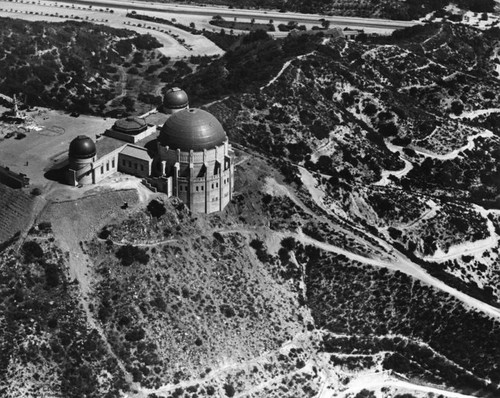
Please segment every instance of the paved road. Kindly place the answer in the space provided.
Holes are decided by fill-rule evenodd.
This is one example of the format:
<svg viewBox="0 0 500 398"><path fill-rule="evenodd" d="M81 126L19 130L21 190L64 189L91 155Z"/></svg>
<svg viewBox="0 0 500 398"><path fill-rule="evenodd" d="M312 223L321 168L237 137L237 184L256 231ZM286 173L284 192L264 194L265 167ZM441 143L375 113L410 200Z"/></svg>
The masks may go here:
<svg viewBox="0 0 500 398"><path fill-rule="evenodd" d="M66 0L70 3L85 5L90 5L100 7L119 8L140 11L153 11L161 13L171 13L198 16L210 16L219 15L223 17L251 19L252 18L266 20L272 19L276 22L287 22L292 20L301 23L307 23L318 22L319 26L319 19L324 18L329 21L331 25L361 29L365 28L394 30L412 26L420 22L414 21L408 21L390 20L370 18L363 18L332 16L327 16L318 14L282 13L275 11L236 9L231 9L223 7L207 6L199 6L181 5L147 2L119 0ZM56 2L56 0L48 0Z"/></svg>

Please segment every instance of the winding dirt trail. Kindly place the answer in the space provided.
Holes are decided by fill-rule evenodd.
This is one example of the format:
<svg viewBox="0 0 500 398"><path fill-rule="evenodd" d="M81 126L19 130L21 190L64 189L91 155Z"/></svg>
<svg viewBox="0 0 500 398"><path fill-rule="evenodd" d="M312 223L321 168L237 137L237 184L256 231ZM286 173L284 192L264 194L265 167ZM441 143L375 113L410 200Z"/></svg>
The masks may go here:
<svg viewBox="0 0 500 398"><path fill-rule="evenodd" d="M363 232L368 235L379 243L382 248L383 246L393 259L391 261L374 258L365 257L348 251L342 248L323 242L319 242L308 236L301 234L295 234L295 238L306 244L314 245L324 250L344 255L352 260L361 262L369 265L383 267L402 272L453 296L462 302L465 306L481 312L496 319L500 319L500 309L492 306L461 292L429 274L420 266L412 261L402 253L395 249L388 243L380 238L372 235L365 231ZM323 204L323 196L319 193L322 191L317 188L315 178L302 178L303 183L309 190L314 201L329 214L333 212ZM360 236L355 235L357 240L362 243L366 243L366 240ZM302 175L308 173L306 170L302 169ZM487 245L491 245L490 241Z"/></svg>

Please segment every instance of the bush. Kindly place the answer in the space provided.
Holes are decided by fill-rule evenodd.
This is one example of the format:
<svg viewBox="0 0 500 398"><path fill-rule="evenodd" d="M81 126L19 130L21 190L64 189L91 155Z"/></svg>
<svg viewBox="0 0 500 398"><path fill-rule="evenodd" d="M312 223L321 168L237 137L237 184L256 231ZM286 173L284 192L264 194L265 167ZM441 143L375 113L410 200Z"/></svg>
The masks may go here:
<svg viewBox="0 0 500 398"><path fill-rule="evenodd" d="M355 398L376 398L376 396L373 391L368 391L370 390L363 389L357 394L356 394Z"/></svg>
<svg viewBox="0 0 500 398"><path fill-rule="evenodd" d="M230 306L226 304L222 304L220 307L220 309L221 313L225 315L228 318L234 317L236 315L234 309Z"/></svg>
<svg viewBox="0 0 500 398"><path fill-rule="evenodd" d="M392 122L388 122L390 123L381 123L378 127L378 131L381 135L385 137L396 136L398 133L398 127Z"/></svg>
<svg viewBox="0 0 500 398"><path fill-rule="evenodd" d="M290 251L295 249L297 243L295 239L292 237L285 237L287 238L283 238L281 242L281 246L287 250Z"/></svg>
<svg viewBox="0 0 500 398"><path fill-rule="evenodd" d="M47 286L52 287L57 287L59 284L59 270L57 266L57 265L50 263L45 265L45 274L46 282Z"/></svg>
<svg viewBox="0 0 500 398"><path fill-rule="evenodd" d="M38 229L43 232L51 232L52 230L52 224L49 222L40 222L38 225Z"/></svg>
<svg viewBox="0 0 500 398"><path fill-rule="evenodd" d="M25 262L29 263L30 262L41 259L44 255L43 249L41 248L39 244L33 241L28 241L23 244L22 249L22 254L23 252Z"/></svg>
<svg viewBox="0 0 500 398"><path fill-rule="evenodd" d="M145 249L140 248L129 244L130 245L122 246L116 253L116 257L121 260L121 264L125 266L129 266L135 262L138 262L142 264L147 264L150 258Z"/></svg>
<svg viewBox="0 0 500 398"><path fill-rule="evenodd" d="M368 116L371 117L375 115L377 111L377 109L376 105L372 103L368 103L363 110L363 113Z"/></svg>
<svg viewBox="0 0 500 398"><path fill-rule="evenodd" d="M464 107L462 103L458 101L453 101L451 104L451 112L456 115L458 116L461 114L462 114Z"/></svg>
<svg viewBox="0 0 500 398"><path fill-rule="evenodd" d="M328 138L330 133L330 129L320 121L315 121L310 128L311 131L314 136L318 139L323 139Z"/></svg>
<svg viewBox="0 0 500 398"><path fill-rule="evenodd" d="M160 218L162 216L166 213L166 209L164 205L160 202L157 200L153 200L148 204L147 209L151 215L152 216L156 218Z"/></svg>
<svg viewBox="0 0 500 398"><path fill-rule="evenodd" d="M111 233L105 226L100 232L98 235L99 238L102 239L108 239Z"/></svg>
<svg viewBox="0 0 500 398"><path fill-rule="evenodd" d="M145 337L145 331L141 328L137 328L139 329L134 329L125 334L125 338L127 341L134 342L141 340Z"/></svg>
<svg viewBox="0 0 500 398"><path fill-rule="evenodd" d="M235 391L234 387L230 384L225 384L224 387L225 392L226 396L231 397L233 397L235 393Z"/></svg>

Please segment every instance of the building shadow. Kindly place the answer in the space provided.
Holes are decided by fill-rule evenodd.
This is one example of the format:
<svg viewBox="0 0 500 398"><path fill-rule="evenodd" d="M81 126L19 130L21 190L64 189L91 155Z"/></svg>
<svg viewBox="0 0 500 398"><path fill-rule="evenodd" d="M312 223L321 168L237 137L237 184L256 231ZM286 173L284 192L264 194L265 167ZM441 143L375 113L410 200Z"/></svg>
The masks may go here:
<svg viewBox="0 0 500 398"><path fill-rule="evenodd" d="M158 139L156 138L145 143L144 146L147 149L148 155L154 158L157 153L157 145Z"/></svg>
<svg viewBox="0 0 500 398"><path fill-rule="evenodd" d="M52 166L49 170L44 173L44 178L53 181L60 183L65 183L66 179L66 175L69 165L67 160L64 161L59 163Z"/></svg>

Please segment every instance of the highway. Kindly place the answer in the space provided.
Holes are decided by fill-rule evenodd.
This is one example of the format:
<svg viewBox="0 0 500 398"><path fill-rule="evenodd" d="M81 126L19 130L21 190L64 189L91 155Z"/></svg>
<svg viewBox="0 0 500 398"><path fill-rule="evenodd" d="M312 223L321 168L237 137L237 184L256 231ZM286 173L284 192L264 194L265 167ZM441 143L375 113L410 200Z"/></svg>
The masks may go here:
<svg viewBox="0 0 500 398"><path fill-rule="evenodd" d="M271 19L278 23L286 23L290 21L295 21L299 23L319 23L319 19L325 18L333 26L347 27L355 29L368 29L366 28L394 30L412 26L419 23L418 21L407 21L367 18L332 16L317 14L308 14L287 12L283 13L277 11L269 10L230 9L226 7L210 6L196 6L179 4L118 0L66 0L65 3L70 3L89 6L114 8L141 11L211 17L217 15L228 18L236 18L265 20L267 21ZM47 0L49 1L58 3L54 0Z"/></svg>

